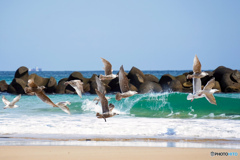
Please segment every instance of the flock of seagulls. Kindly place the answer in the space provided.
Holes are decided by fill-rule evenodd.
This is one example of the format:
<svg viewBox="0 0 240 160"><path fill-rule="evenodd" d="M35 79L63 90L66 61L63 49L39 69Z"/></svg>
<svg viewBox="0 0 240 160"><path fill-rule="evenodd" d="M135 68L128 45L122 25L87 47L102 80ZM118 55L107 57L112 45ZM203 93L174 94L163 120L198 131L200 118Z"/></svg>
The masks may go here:
<svg viewBox="0 0 240 160"><path fill-rule="evenodd" d="M131 91L129 85L129 81L126 75L122 64L120 68L119 75L113 74L112 66L110 62L103 58L101 58L104 66L105 75L96 76L97 89L95 89L98 96L93 100L96 101L96 105L100 101L102 108L102 113L97 113L95 117L104 119L106 123L106 118L112 117L119 114L113 112L114 106L111 102L109 105L108 100L111 98L105 96L106 92L106 89L102 80L109 80L113 79L117 77L119 78L119 84L121 93L117 93L115 98L119 101L123 98L131 97L139 92ZM202 84L201 79L209 74L201 71L201 64L197 56L195 54L193 65L193 74L187 76L187 79L192 79L193 85L193 93L191 93L187 96L187 100L192 100L204 97L212 104L216 104L216 100L213 94L219 90L213 88L215 84L215 78L210 79L203 89L201 89ZM24 88L25 93L32 95L34 94L44 102L51 106L60 108L63 111L71 115L68 105L72 104L68 101L53 103L52 101L44 92L45 86L38 86L34 81L34 79L28 79L28 87ZM71 80L64 83L66 85L71 85L75 90L79 97L82 98L82 93L84 92L83 87L83 82L80 80ZM9 102L3 95L2 100L5 105L4 109L11 108L15 108L20 107L16 103L20 100L21 96L20 94L14 98L12 102Z"/></svg>

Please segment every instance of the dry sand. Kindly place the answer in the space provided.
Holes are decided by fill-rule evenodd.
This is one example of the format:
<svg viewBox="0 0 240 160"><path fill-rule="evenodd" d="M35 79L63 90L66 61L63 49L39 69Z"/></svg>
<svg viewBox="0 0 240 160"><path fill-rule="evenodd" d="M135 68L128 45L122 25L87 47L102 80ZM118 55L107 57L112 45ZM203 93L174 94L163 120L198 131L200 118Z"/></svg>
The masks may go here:
<svg viewBox="0 0 240 160"><path fill-rule="evenodd" d="M213 159L217 160L234 159L240 159L240 154L240 150L232 149L216 149L194 148L171 148L149 147L104 147L98 146L94 147L84 146L0 146L0 160L46 160L50 159L65 160L69 159L74 160L104 160L108 159L113 160L121 160L125 159L136 160L161 160L159 159L168 160L172 159L177 160L204 160ZM237 156L211 156L211 151L216 152L237 152L239 155Z"/></svg>

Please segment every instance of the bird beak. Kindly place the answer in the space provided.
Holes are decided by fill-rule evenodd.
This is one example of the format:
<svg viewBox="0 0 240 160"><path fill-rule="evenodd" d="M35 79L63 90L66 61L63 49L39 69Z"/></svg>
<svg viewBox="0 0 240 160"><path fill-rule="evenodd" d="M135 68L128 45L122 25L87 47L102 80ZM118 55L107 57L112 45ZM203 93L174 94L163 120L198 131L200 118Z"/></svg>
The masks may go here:
<svg viewBox="0 0 240 160"><path fill-rule="evenodd" d="M192 103L194 99L192 99L191 101Z"/></svg>

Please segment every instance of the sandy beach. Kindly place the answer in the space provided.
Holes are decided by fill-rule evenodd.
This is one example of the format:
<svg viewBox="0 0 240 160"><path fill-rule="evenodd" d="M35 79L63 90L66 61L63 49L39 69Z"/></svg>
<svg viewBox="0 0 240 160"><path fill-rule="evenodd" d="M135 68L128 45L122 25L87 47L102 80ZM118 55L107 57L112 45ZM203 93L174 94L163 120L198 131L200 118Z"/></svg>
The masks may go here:
<svg viewBox="0 0 240 160"><path fill-rule="evenodd" d="M180 160L193 159L197 160L208 159L215 159L219 160L224 159L239 159L240 155L239 156L240 150L230 149L216 149L194 148L171 148L149 147L104 147L98 146L94 147L84 146L0 146L0 159L5 160L24 160L29 159L33 160L52 159L64 160L69 159L73 160L86 159L90 160L95 159L93 160L99 159L97 160L114 159L118 160L127 159L131 159L144 160L148 159L155 160L163 159L167 160L176 159ZM229 153L233 152L239 154L236 156L211 156L211 152L224 153L228 152Z"/></svg>

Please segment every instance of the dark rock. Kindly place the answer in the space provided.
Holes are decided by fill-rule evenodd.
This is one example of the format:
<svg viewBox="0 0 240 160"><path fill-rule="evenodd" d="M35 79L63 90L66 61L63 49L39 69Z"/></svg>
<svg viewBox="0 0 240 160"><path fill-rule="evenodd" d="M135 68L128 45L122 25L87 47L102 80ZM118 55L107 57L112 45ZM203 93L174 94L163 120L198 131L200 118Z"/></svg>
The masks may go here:
<svg viewBox="0 0 240 160"><path fill-rule="evenodd" d="M192 93L193 92L193 88L192 87L188 88L184 88L183 86L182 91L182 92L187 93Z"/></svg>
<svg viewBox="0 0 240 160"><path fill-rule="evenodd" d="M188 88L192 87L192 83L189 81L185 82L184 81L183 86L184 88Z"/></svg>
<svg viewBox="0 0 240 160"><path fill-rule="evenodd" d="M159 83L163 89L164 91L168 91L169 89L169 85L172 80L176 80L177 79L173 76L169 74L166 74L164 75L160 78Z"/></svg>
<svg viewBox="0 0 240 160"><path fill-rule="evenodd" d="M129 83L129 88L131 91L135 91L138 92L138 88L133 85L134 84Z"/></svg>
<svg viewBox="0 0 240 160"><path fill-rule="evenodd" d="M129 72L127 77L130 79L130 83L137 87L138 89L142 83L144 83L145 80L145 76L143 72L137 68L136 67L132 67L130 71L131 72Z"/></svg>
<svg viewBox="0 0 240 160"><path fill-rule="evenodd" d="M188 74L192 75L193 73L193 71L188 71L190 72L186 72L182 74L185 75L187 78L187 75L190 75Z"/></svg>
<svg viewBox="0 0 240 160"><path fill-rule="evenodd" d="M216 78L214 79L220 82L224 74L229 73L230 74L234 71L232 69L224 67L225 66L220 66L213 71L213 76Z"/></svg>
<svg viewBox="0 0 240 160"><path fill-rule="evenodd" d="M229 93L234 92L240 92L240 88L235 86L227 86L224 91L227 92L231 92Z"/></svg>
<svg viewBox="0 0 240 160"><path fill-rule="evenodd" d="M217 81L215 81L215 86L212 88L215 89L219 90L219 92L222 92L221 89L220 83Z"/></svg>
<svg viewBox="0 0 240 160"><path fill-rule="evenodd" d="M116 78L111 80L108 85L111 89L111 92L121 92L120 89L119 82L119 78L118 77Z"/></svg>
<svg viewBox="0 0 240 160"><path fill-rule="evenodd" d="M56 88L56 93L59 94L65 94L66 85L64 84L67 80L69 78L65 78L61 79L58 83L58 84Z"/></svg>
<svg viewBox="0 0 240 160"><path fill-rule="evenodd" d="M231 77L231 80L237 83L240 83L240 72L238 70L234 70L233 73L232 72L230 79Z"/></svg>
<svg viewBox="0 0 240 160"><path fill-rule="evenodd" d="M73 72L73 74L72 72L68 78L68 81L73 80L80 80L84 83L86 83L84 84L88 83L89 80L88 79L83 77L83 75L79 72Z"/></svg>
<svg viewBox="0 0 240 160"><path fill-rule="evenodd" d="M29 79L33 79L35 83L39 86L43 86L47 87L47 86L49 79L50 78L44 78L40 76L38 76L38 75L34 73L35 74L31 74L29 77Z"/></svg>
<svg viewBox="0 0 240 160"><path fill-rule="evenodd" d="M93 74L89 81L90 85L90 91L88 91L92 94L96 94L95 89L97 89L97 84L95 78L97 75L95 74Z"/></svg>
<svg viewBox="0 0 240 160"><path fill-rule="evenodd" d="M148 81L154 82L158 83L159 81L159 79L155 76L151 74L145 74L145 80Z"/></svg>
<svg viewBox="0 0 240 160"><path fill-rule="evenodd" d="M0 83L0 92L4 92L8 90L8 85L5 80L1 80Z"/></svg>
<svg viewBox="0 0 240 160"><path fill-rule="evenodd" d="M221 91L224 92L240 92L240 83L238 83L238 80L239 72L235 70L235 71L229 68L223 67L225 66L221 66L219 67L213 71L214 74L212 75L216 78L214 79L219 82L221 87Z"/></svg>
<svg viewBox="0 0 240 160"><path fill-rule="evenodd" d="M175 79L176 80L172 80L169 85L169 88L173 91L182 92L182 87L183 89L181 82L179 80Z"/></svg>
<svg viewBox="0 0 240 160"><path fill-rule="evenodd" d="M15 88L10 84L8 87L7 92L13 94L17 94L17 92Z"/></svg>
<svg viewBox="0 0 240 160"><path fill-rule="evenodd" d="M15 73L15 77L13 78L19 78L26 82L27 84L29 73L28 72L28 68L23 66L19 68L18 68L16 72Z"/></svg>
<svg viewBox="0 0 240 160"><path fill-rule="evenodd" d="M209 71L204 71L208 73L208 75L202 78L201 79L202 85L204 85L205 86L209 80L211 80L213 77L213 72Z"/></svg>
<svg viewBox="0 0 240 160"><path fill-rule="evenodd" d="M221 88L221 90L224 92L240 92L240 84L235 82L231 80L231 73L225 73L222 77L220 82Z"/></svg>
<svg viewBox="0 0 240 160"><path fill-rule="evenodd" d="M187 81L186 76L187 75L177 75L179 76L174 77L182 83L180 84L183 84Z"/></svg>
<svg viewBox="0 0 240 160"><path fill-rule="evenodd" d="M46 86L44 87L46 87L45 92L48 93L54 93L56 91L57 83L56 79L54 77L50 77L48 82Z"/></svg>
<svg viewBox="0 0 240 160"><path fill-rule="evenodd" d="M14 78L10 85L9 86L7 92L13 94L25 94L24 88L28 85L27 84L23 79L19 78Z"/></svg>
<svg viewBox="0 0 240 160"><path fill-rule="evenodd" d="M88 92L90 92L90 84L88 83L83 85L83 89L85 93Z"/></svg>
<svg viewBox="0 0 240 160"><path fill-rule="evenodd" d="M142 94L152 92L161 92L163 91L161 86L159 86L161 85L155 82L147 81L142 84L140 86L138 90L139 93Z"/></svg>

